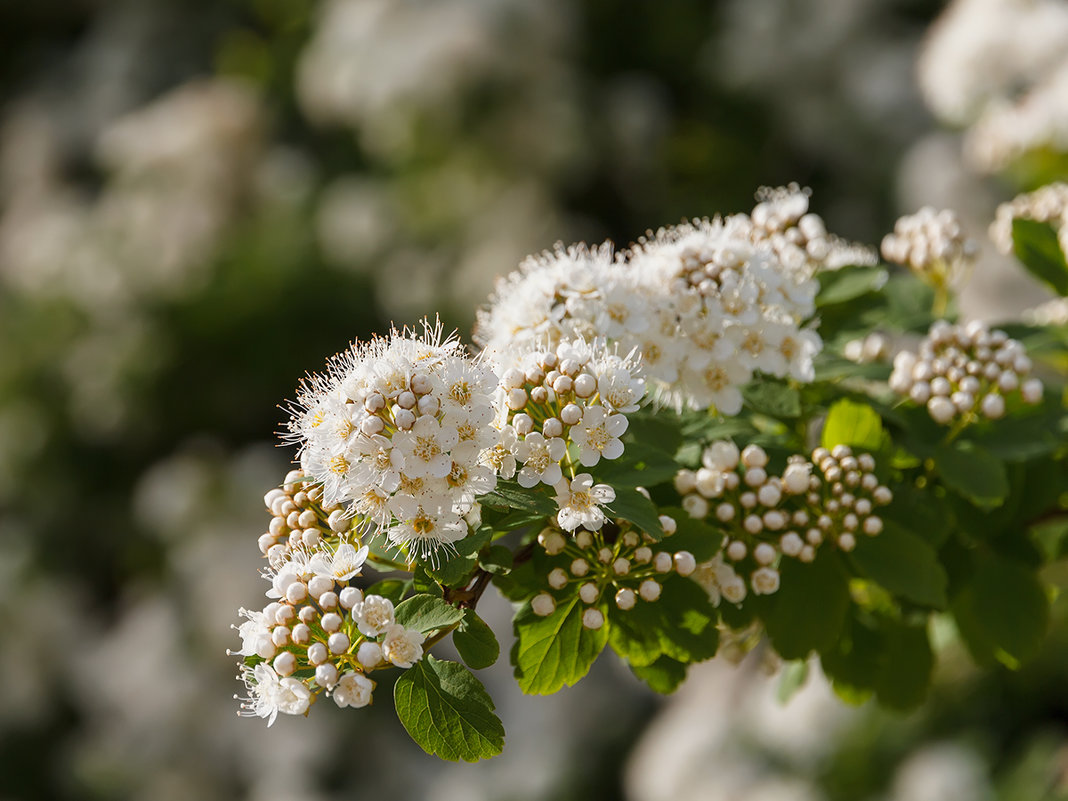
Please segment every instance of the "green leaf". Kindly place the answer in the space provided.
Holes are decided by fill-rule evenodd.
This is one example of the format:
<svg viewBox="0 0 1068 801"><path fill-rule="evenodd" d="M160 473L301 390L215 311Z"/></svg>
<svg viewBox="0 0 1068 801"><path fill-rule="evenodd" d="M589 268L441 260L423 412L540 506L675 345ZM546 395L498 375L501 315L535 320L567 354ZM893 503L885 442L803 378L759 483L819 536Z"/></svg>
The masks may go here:
<svg viewBox="0 0 1068 801"><path fill-rule="evenodd" d="M1012 225L1014 249L1015 254L1031 274L1050 287L1060 296L1068 296L1068 264L1060 247L1056 230L1050 224L1026 219L1014 219Z"/></svg>
<svg viewBox="0 0 1068 801"><path fill-rule="evenodd" d="M742 389L743 398L750 408L759 413L773 417L791 419L799 417L802 411L800 394L796 389L784 383L768 379L752 381Z"/></svg>
<svg viewBox="0 0 1068 801"><path fill-rule="evenodd" d="M511 655L519 688L526 694L548 695L576 683L587 674L608 640L608 623L595 631L582 626L582 617L587 607L575 596L559 602L554 612L543 618L534 614L529 603L520 608L514 620L516 639Z"/></svg>
<svg viewBox="0 0 1068 801"><path fill-rule="evenodd" d="M875 690L880 703L891 708L905 710L917 707L925 700L931 681L934 660L925 625L913 626L889 622L884 627L881 659L875 682Z"/></svg>
<svg viewBox="0 0 1068 801"><path fill-rule="evenodd" d="M365 591L365 595L377 595L388 599L395 605L400 604L404 596L411 588L411 580L389 579L384 579L369 586Z"/></svg>
<svg viewBox="0 0 1068 801"><path fill-rule="evenodd" d="M874 537L860 536L851 557L862 574L873 580L892 593L920 605L941 609L945 608L947 603L946 592L947 578L934 549L925 541L893 521L884 521L883 532Z"/></svg>
<svg viewBox="0 0 1068 801"><path fill-rule="evenodd" d="M671 694L685 680L688 666L668 657L662 657L651 664L638 667L631 664L631 669L634 674L656 692L663 694Z"/></svg>
<svg viewBox="0 0 1068 801"><path fill-rule="evenodd" d="M396 607L395 612L396 622L410 629L425 633L450 626L460 621L464 615L463 611L440 598L427 594L418 594L409 598Z"/></svg>
<svg viewBox="0 0 1068 801"><path fill-rule="evenodd" d="M940 445L933 449L933 458L937 472L946 486L963 496L977 506L988 509L1001 505L1009 493L1009 484L1004 464L988 452L972 443L962 441L948 445Z"/></svg>
<svg viewBox="0 0 1068 801"><path fill-rule="evenodd" d="M659 514L655 505L647 498L636 490L626 488L616 489L616 499L606 507L612 517L629 521L635 525L638 529L658 539L663 538L663 529L659 519Z"/></svg>
<svg viewBox="0 0 1068 801"><path fill-rule="evenodd" d="M429 566L425 569L429 575L442 585L455 587L465 584L477 567L478 563L477 555L479 550L490 541L492 530L487 527L483 527L465 537L456 544L454 553L448 554L446 559L437 566Z"/></svg>
<svg viewBox="0 0 1068 801"><path fill-rule="evenodd" d="M893 498L890 504L879 512L885 523L891 521L897 523L935 548L940 547L948 538L956 526L956 522L952 507L944 497L944 493L940 495L930 488L920 489L910 484L899 484L893 487Z"/></svg>
<svg viewBox="0 0 1068 801"><path fill-rule="evenodd" d="M865 266L847 266L837 270L822 271L818 276L820 288L815 301L816 308L820 308L853 300L866 294L878 291L887 283L888 273L884 268Z"/></svg>
<svg viewBox="0 0 1068 801"><path fill-rule="evenodd" d="M467 609L460 625L453 633L453 643L464 662L472 669L484 669L495 663L499 656L500 646L492 630L472 609Z"/></svg>
<svg viewBox="0 0 1068 801"><path fill-rule="evenodd" d="M880 449L883 439L883 428L880 416L871 406L842 398L831 406L824 424L821 440L823 447L830 449L839 444L846 445L869 451L876 451Z"/></svg>
<svg viewBox="0 0 1068 801"><path fill-rule="evenodd" d="M487 572L494 574L506 574L511 570L513 563L513 556L511 550L504 546L498 545L493 545L479 560L480 566Z"/></svg>
<svg viewBox="0 0 1068 801"><path fill-rule="evenodd" d="M529 489L522 488L514 481L507 482L499 481L494 491L480 497L480 502L489 507L512 510L520 510L536 514L540 516L549 516L555 514L557 509L553 500L537 487Z"/></svg>
<svg viewBox="0 0 1068 801"><path fill-rule="evenodd" d="M592 471L598 483L606 483L615 488L651 487L673 478L679 469L679 465L670 454L655 446L640 442L629 442L624 453L620 458L611 461L602 459Z"/></svg>
<svg viewBox="0 0 1068 801"><path fill-rule="evenodd" d="M680 418L667 410L648 407L628 416L629 425L625 437L628 449L631 443L640 443L653 444L662 451L674 453L683 441Z"/></svg>
<svg viewBox="0 0 1068 801"><path fill-rule="evenodd" d="M977 556L974 574L953 601L952 608L961 634L974 658L981 664L990 664L997 660L1012 668L1037 655L1042 645L1049 622L1049 601L1041 583L1033 570L1022 564L985 550Z"/></svg>
<svg viewBox="0 0 1068 801"><path fill-rule="evenodd" d="M427 753L446 760L473 762L502 753L504 740L504 727L494 712L493 702L478 679L465 668L457 663L438 660L429 655L401 675L394 686L394 701L398 717L414 741Z"/></svg>
<svg viewBox="0 0 1068 801"><path fill-rule="evenodd" d="M770 599L771 606L765 617L765 627L774 647L784 659L803 659L813 650L822 651L831 647L839 637L850 603L847 574L836 552L824 548L812 563L807 564L794 560L785 560L781 569L781 588Z"/></svg>
<svg viewBox="0 0 1068 801"><path fill-rule="evenodd" d="M660 598L652 603L639 600L631 610L621 610L613 604L607 608L610 625L609 645L633 666L651 665L663 655L683 663L697 662L713 657L718 649L717 613L710 603L706 592L691 580L676 576L664 579Z"/></svg>

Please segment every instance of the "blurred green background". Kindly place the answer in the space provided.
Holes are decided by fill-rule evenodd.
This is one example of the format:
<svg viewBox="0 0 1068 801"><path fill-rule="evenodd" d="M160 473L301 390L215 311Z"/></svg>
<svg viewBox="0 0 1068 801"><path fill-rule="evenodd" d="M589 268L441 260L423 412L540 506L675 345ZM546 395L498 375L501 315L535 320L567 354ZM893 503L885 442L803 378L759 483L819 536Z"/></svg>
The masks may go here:
<svg viewBox="0 0 1068 801"><path fill-rule="evenodd" d="M354 713L317 707L309 720L238 721L232 704L236 608L261 604L256 538L267 521L259 498L284 475L292 454L273 445L299 377L356 338L435 314L466 334L495 277L557 240L632 242L647 230L688 217L749 210L756 187L797 181L814 189L813 208L842 236L874 244L911 205L955 196L979 220L1013 189L1009 178L979 178L955 161L960 135L940 130L924 107L912 73L920 43L943 4L918 0L747 0L610 3L603 0L227 0L6 0L0 4L0 617L0 799L307 799L382 796L440 799L574 798L815 800L1068 798L1068 637L1056 636L1039 662L1019 673L972 674L951 650L940 663L941 686L928 708L908 718L843 705L817 677L785 707L755 653L738 669L721 662L698 669L676 699L656 699L606 658L582 684L549 700L520 697L504 664L484 673L510 736L503 757L476 767L439 765L406 739L381 688L377 707ZM1025 285L1016 296L986 291L987 310L1038 297ZM487 616L506 640L508 604L490 598Z"/></svg>

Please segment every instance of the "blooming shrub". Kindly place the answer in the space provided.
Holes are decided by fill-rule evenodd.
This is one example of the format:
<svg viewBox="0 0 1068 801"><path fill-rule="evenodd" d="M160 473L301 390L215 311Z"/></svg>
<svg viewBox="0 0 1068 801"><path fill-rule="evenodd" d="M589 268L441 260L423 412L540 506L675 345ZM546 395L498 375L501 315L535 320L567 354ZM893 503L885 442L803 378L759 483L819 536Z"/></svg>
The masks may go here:
<svg viewBox="0 0 1068 801"><path fill-rule="evenodd" d="M926 210L902 221L882 245L886 257L909 265L907 273L875 263L872 251L829 235L800 188L763 190L752 212L663 229L620 253L610 245L562 247L522 263L479 313L476 355L436 326L393 332L338 355L300 389L287 436L298 448L299 466L264 497L272 519L259 540L270 602L260 611L241 610L242 713L273 721L329 699L341 707L371 704L383 671L393 671L396 714L420 747L445 759L474 761L500 752L505 734L489 695L471 672L496 662L501 648L476 607L491 582L515 604L512 664L523 692L547 695L581 680L607 645L656 691L672 692L693 663L715 656L722 632L761 632L784 660L807 660L814 652L838 689L854 698L871 695L888 708L909 708L925 698L935 656L927 625L934 616L950 619L977 663L1015 666L1037 653L1045 633L1049 602L1033 532L1053 521L1059 539L1068 534L1068 420L1062 400L1068 331L1054 324L1004 327L951 320L951 294L972 251L951 213ZM1039 219L1009 221L1015 251L1034 274L1065 295L1068 272L1055 230ZM449 635L465 666L430 654Z"/></svg>

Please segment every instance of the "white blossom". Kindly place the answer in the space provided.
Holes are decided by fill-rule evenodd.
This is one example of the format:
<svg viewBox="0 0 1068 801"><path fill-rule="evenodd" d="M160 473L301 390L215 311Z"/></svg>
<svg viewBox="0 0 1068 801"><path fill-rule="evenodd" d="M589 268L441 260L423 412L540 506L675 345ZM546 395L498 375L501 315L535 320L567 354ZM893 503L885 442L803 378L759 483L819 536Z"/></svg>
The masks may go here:
<svg viewBox="0 0 1068 801"><path fill-rule="evenodd" d="M422 658L423 654L422 644L425 640L425 636L417 631L405 629L402 625L392 624L387 628L381 645L384 658L396 666L407 669Z"/></svg>
<svg viewBox="0 0 1068 801"><path fill-rule="evenodd" d="M569 482L565 477L555 487L556 494L555 499L559 507L558 522L561 529L572 531L581 526L588 530L595 531L601 528L605 520L603 506L614 501L616 496L614 489L604 484L594 484L592 476L587 473L581 473Z"/></svg>

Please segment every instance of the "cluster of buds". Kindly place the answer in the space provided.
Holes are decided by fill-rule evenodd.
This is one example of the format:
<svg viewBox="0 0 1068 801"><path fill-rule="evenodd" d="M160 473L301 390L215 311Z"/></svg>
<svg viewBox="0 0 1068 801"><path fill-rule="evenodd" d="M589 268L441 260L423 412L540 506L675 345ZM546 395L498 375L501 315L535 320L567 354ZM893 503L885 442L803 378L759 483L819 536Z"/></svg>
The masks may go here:
<svg viewBox="0 0 1068 801"><path fill-rule="evenodd" d="M313 550L322 547L336 547L351 529L352 521L339 505L323 506L323 488L306 476L301 469L289 471L281 486L270 490L264 497L264 503L272 517L267 531L258 538L259 549L274 564L279 564L294 550Z"/></svg>
<svg viewBox="0 0 1068 801"><path fill-rule="evenodd" d="M867 364L881 361L888 358L890 351L890 341L885 334L878 332L870 332L862 338L850 340L843 346L843 354L845 358L859 364Z"/></svg>
<svg viewBox="0 0 1068 801"><path fill-rule="evenodd" d="M239 610L245 621L237 628L243 645L236 653L246 658L239 675L250 694L242 700L240 715L267 718L269 726L279 713L304 714L321 693L329 695L339 707L369 705L375 684L366 674L387 665L408 668L422 657L424 635L396 623L392 602L377 595L366 596L348 582L361 571L368 550L344 543L335 550L293 547L279 563L263 573L272 583L266 595L272 599L261 611Z"/></svg>
<svg viewBox="0 0 1068 801"><path fill-rule="evenodd" d="M505 479L515 476L520 486L530 489L542 484L555 488L560 511L560 524L572 531L580 525L596 529L604 521L599 506L615 499L608 486L594 484L587 473L574 474L574 463L593 468L601 459L612 460L621 456L625 448L620 438L629 426L626 414L635 411L645 392L644 381L638 376L638 366L633 356L621 357L608 351L601 342L593 345L580 340L563 342L554 350L529 352L517 364L503 371L498 392L499 442L483 454L483 461ZM564 475L565 462L570 476Z"/></svg>
<svg viewBox="0 0 1068 801"><path fill-rule="evenodd" d="M756 194L758 202L749 215L751 227L750 238L755 242L767 242L786 265L802 269L811 274L824 269L835 269L847 265L875 264L874 254L867 247L847 242L828 232L821 216L810 211L809 202L811 191L794 183L784 187L761 187Z"/></svg>
<svg viewBox="0 0 1068 801"><path fill-rule="evenodd" d="M790 457L781 477L768 474L768 455L760 446L750 445L740 452L732 441L714 441L703 453L701 469L679 471L674 482L686 511L696 519L710 519L724 535L722 552L711 562L700 566L698 577L717 603L720 595L735 604L743 600L749 587L756 594L773 594L780 586L779 562L785 556L811 563L823 543L830 543L842 551L852 551L859 534L874 536L882 532L883 520L874 513L876 507L890 503L892 494L874 475L875 459L869 454L854 454L850 448L840 444L832 450L817 447L810 460L798 454Z"/></svg>
<svg viewBox="0 0 1068 801"><path fill-rule="evenodd" d="M982 322L974 321L962 326L937 320L916 353L904 351L896 355L889 385L893 391L927 407L930 417L940 424L948 424L958 418L965 424L981 417L997 420L1006 413L1006 397L1018 391L1024 403L1035 404L1042 400L1043 384L1038 378L1028 378L1033 365L1021 344L1000 330L990 330Z"/></svg>
<svg viewBox="0 0 1068 801"><path fill-rule="evenodd" d="M894 231L884 237L881 247L882 256L888 261L907 266L921 278L935 286L956 286L973 265L978 252L978 242L965 236L955 211L947 209L939 211L926 205L913 215L903 216L896 221Z"/></svg>
<svg viewBox="0 0 1068 801"><path fill-rule="evenodd" d="M600 629L605 621L602 609L606 603L614 603L620 610L631 611L639 601L651 603L660 599L663 578L672 571L686 577L693 574L697 566L693 553L683 550L673 552L665 546L677 527L673 518L663 514L659 519L665 535L665 541L659 541L622 520L612 521L597 531L581 531L571 537L555 527L545 528L538 536L538 542L548 555L560 558L561 566L554 567L548 574L549 591L541 592L531 600L531 609L538 616L548 616L554 612L559 596L571 597L577 588L578 597L586 607L583 612L582 625L589 629Z"/></svg>

